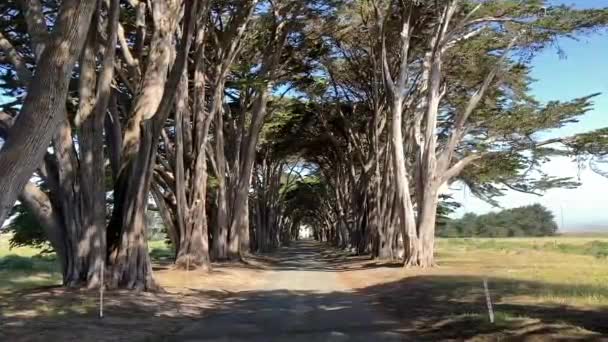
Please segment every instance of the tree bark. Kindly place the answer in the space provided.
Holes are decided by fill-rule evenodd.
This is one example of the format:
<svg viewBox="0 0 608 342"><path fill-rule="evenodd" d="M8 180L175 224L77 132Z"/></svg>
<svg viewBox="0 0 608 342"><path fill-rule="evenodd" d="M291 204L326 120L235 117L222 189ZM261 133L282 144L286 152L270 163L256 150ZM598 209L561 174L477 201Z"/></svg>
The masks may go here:
<svg viewBox="0 0 608 342"><path fill-rule="evenodd" d="M395 175L394 174L396 197L396 201L398 205L398 213L405 251L405 265L412 265L417 258L420 248L416 230L416 224L414 216L414 211L409 188L409 182L403 145L402 122L402 117L403 105L401 101L394 101L391 107L392 116L391 129L391 142L392 146Z"/></svg>
<svg viewBox="0 0 608 342"><path fill-rule="evenodd" d="M0 227L4 222L6 216L11 209L17 197L41 161L52 138L60 124L65 118L65 103L72 70L82 49L97 2L93 0L66 0L62 4L56 23L47 45L42 54L33 79L28 88L28 92L21 110L0 152L0 189Z"/></svg>
<svg viewBox="0 0 608 342"><path fill-rule="evenodd" d="M186 62L191 44L191 38L196 17L200 14L198 10L198 1L186 1L186 5L184 10L183 31L176 58L163 89L164 95L152 120L144 121L140 130L141 137L134 139L139 143L135 148L136 153L133 158L123 155L124 163L119 174L115 206L110 228L116 233L118 238L110 255L112 269L111 286L142 290L156 290L157 286L153 278L147 243L147 230L145 217L148 201L148 196L157 149L156 144L175 100L174 91L178 86L181 77L185 71ZM176 9L175 16L180 10Z"/></svg>
<svg viewBox="0 0 608 342"><path fill-rule="evenodd" d="M240 243L239 253L248 253L250 249L249 224L249 205L248 198L251 185L251 179L256 150L257 143L264 120L268 98L269 84L262 88L255 101L253 109L252 120L246 140L244 153L238 178L231 223L230 227L230 231L238 231Z"/></svg>
<svg viewBox="0 0 608 342"><path fill-rule="evenodd" d="M206 170L194 170L195 176L191 185L186 189L188 183L184 170L185 157L184 149L186 132L191 127L184 127L184 121L188 111L188 85L187 72L183 73L180 84L176 108L175 123L175 191L177 203L176 215L179 237L176 247L176 265L181 268L195 267L210 268L206 211L204 193L205 195L207 177ZM189 202L186 195L187 191L191 195ZM204 149L201 153L205 153Z"/></svg>

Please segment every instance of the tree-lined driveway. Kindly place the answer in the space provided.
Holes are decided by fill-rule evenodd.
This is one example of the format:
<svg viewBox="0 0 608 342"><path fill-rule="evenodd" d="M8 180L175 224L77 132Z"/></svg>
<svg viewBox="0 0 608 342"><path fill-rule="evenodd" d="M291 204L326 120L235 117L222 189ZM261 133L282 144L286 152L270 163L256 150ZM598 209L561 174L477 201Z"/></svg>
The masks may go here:
<svg viewBox="0 0 608 342"><path fill-rule="evenodd" d="M324 246L316 242L308 241L298 241L274 254L276 263L272 269L264 273L268 280L263 290L257 291L240 292L226 299L225 310L220 310L201 320L190 325L172 336L166 336L165 341L401 341L405 338L399 330L399 323L378 310L374 304L374 299L356 294L339 277L343 265L337 258L323 257Z"/></svg>

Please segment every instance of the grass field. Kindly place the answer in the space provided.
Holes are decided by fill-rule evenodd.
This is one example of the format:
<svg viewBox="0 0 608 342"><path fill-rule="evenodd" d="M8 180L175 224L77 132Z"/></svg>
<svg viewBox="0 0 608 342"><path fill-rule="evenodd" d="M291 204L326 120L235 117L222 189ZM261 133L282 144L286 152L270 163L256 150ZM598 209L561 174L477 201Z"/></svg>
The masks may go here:
<svg viewBox="0 0 608 342"><path fill-rule="evenodd" d="M585 236L564 236L545 238L472 238L439 239L436 246L438 267L430 269L409 269L398 271L381 268L343 274L351 285L356 283L362 295L375 298L390 312L404 321L418 323L415 334L423 340L522 341L574 340L603 341L608 334L608 242L608 235ZM495 320L494 324L489 322L483 283L487 279Z"/></svg>
<svg viewBox="0 0 608 342"><path fill-rule="evenodd" d="M561 236L544 238L462 239L440 239L438 243L438 255L441 265L480 275L487 276L490 280L495 279L493 285L496 291L503 294L502 301L526 301L539 303L567 305L590 308L608 306L608 236L583 237Z"/></svg>

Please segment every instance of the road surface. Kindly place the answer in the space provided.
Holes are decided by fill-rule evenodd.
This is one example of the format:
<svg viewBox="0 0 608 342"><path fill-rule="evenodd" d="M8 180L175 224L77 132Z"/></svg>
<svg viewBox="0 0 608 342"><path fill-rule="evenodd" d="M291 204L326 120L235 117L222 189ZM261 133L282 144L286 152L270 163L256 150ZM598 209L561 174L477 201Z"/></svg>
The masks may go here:
<svg viewBox="0 0 608 342"><path fill-rule="evenodd" d="M335 259L322 257L323 245L312 241L300 241L282 249L274 255L278 260L276 267L262 274L268 279L264 288L258 291L240 292L228 297L223 309L214 312L204 318L189 325L171 336L167 336L163 341L376 341L402 341L406 338L399 330L399 322L388 317L373 305L374 298L355 294L352 289L338 280L341 269Z"/></svg>

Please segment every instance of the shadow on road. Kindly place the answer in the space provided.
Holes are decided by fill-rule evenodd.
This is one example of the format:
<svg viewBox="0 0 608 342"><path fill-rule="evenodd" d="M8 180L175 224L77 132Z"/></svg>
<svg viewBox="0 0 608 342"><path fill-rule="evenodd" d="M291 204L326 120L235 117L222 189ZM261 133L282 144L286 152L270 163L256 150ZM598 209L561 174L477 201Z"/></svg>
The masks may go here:
<svg viewBox="0 0 608 342"><path fill-rule="evenodd" d="M387 267L385 268L402 267L402 263L395 261L387 261L371 262L372 258L368 255L358 255L343 250L339 250L311 240L302 240L293 242L290 246L284 247L273 253L258 254L249 256L246 261L251 264L261 264L273 270L279 271L283 270L292 271L310 271L333 272L342 272L372 268Z"/></svg>
<svg viewBox="0 0 608 342"><path fill-rule="evenodd" d="M489 323L480 278L469 276L420 275L378 285L332 291L277 289L233 292L191 291L189 295L109 293L105 319L97 318L95 293L75 291L28 293L0 298L0 340L13 341L81 341L85 340L106 341L340 341L466 340L552 340L557 339L594 341L606 340L601 334L608 334L608 310L588 310L558 305L510 304L507 298L545 291L557 294L572 292L567 286L497 278L490 281L497 319L493 325ZM342 272L363 268L357 266L357 259L313 243L301 242L274 254L261 257L272 268L267 276L297 277L300 273L311 272L305 276L331 277ZM589 288L577 290L606 295L605 289ZM297 287L298 278L294 278Z"/></svg>

